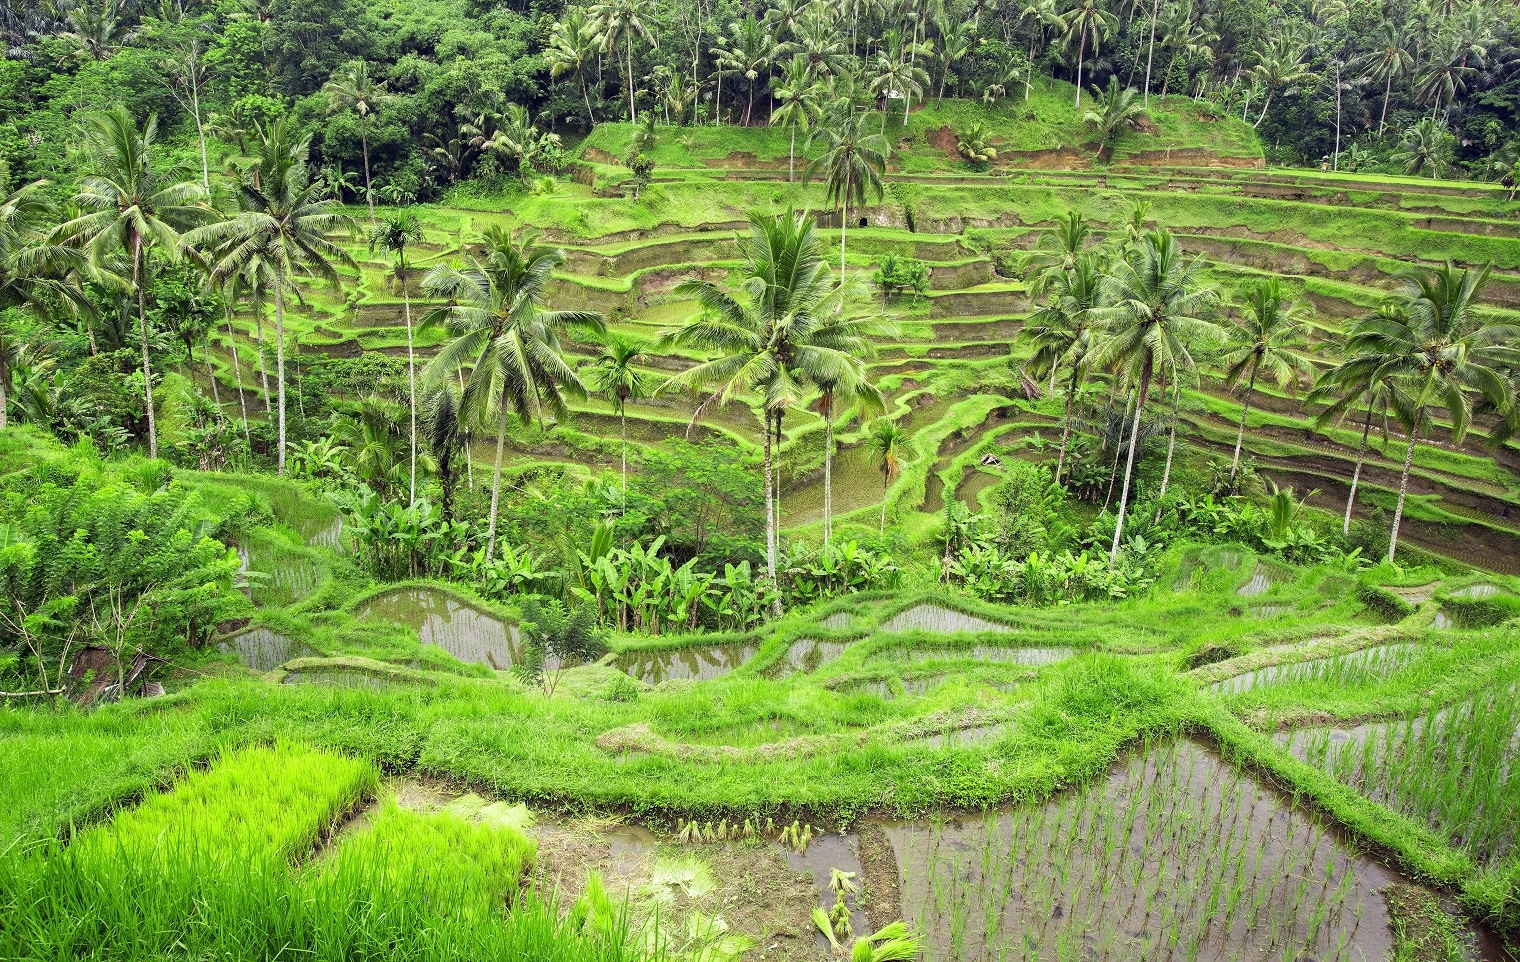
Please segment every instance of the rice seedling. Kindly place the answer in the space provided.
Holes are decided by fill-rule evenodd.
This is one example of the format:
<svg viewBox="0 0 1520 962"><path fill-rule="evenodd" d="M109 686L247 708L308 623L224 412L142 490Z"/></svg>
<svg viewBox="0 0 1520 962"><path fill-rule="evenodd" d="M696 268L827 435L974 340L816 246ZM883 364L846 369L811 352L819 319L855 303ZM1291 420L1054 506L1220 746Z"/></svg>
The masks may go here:
<svg viewBox="0 0 1520 962"><path fill-rule="evenodd" d="M1488 691L1457 704L1347 729L1308 727L1278 734L1276 739L1300 759L1323 770L1368 797L1427 825L1484 864L1495 864L1514 850L1520 828L1520 708L1513 686Z"/></svg>
<svg viewBox="0 0 1520 962"><path fill-rule="evenodd" d="M1430 650L1424 646L1406 643L1377 646L1331 657L1271 666L1214 683L1209 689L1212 693L1230 695L1247 691L1259 686L1322 685L1345 687L1380 681L1411 666Z"/></svg>
<svg viewBox="0 0 1520 962"><path fill-rule="evenodd" d="M899 823L887 829L898 851L908 921L921 927L930 958L942 960L1047 959L1106 957L1187 960L1236 958L1378 958L1387 947L1385 927L1361 921L1367 913L1382 919L1382 904L1373 894L1390 879L1384 869L1345 850L1308 815L1286 807L1274 794L1192 742L1158 744L1116 769L1104 783L1039 806L1027 806L957 822Z"/></svg>

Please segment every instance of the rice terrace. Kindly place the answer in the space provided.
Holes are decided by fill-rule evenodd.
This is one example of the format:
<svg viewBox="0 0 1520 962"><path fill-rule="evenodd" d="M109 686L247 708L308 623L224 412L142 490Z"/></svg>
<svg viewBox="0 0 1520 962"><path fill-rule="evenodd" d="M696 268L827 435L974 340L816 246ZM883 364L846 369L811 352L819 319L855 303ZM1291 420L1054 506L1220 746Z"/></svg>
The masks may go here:
<svg viewBox="0 0 1520 962"><path fill-rule="evenodd" d="M0 7L0 960L744 962L748 960L1514 962L1520 947L1520 7L1491 0L533 0L9 0Z"/></svg>

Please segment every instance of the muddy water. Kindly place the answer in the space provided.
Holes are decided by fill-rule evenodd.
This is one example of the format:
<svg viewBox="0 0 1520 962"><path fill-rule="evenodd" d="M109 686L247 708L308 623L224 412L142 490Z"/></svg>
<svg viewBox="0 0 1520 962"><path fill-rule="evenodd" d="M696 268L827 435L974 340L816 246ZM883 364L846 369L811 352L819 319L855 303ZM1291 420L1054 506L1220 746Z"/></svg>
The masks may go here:
<svg viewBox="0 0 1520 962"><path fill-rule="evenodd" d="M676 649L625 652L613 661L613 667L650 684L654 684L673 679L710 680L727 674L752 659L760 646L755 642L737 642L727 644L698 646Z"/></svg>
<svg viewBox="0 0 1520 962"><path fill-rule="evenodd" d="M854 616L849 612L837 612L822 619L819 623L822 627L833 629L841 629L849 626L854 621Z"/></svg>
<svg viewBox="0 0 1520 962"><path fill-rule="evenodd" d="M291 659L316 655L315 649L266 628L255 628L242 632L219 645L221 651L233 653L245 665L257 671L270 671Z"/></svg>
<svg viewBox="0 0 1520 962"><path fill-rule="evenodd" d="M840 656L850 646L849 642L824 641L803 638L793 643L782 657L767 673L774 677L781 678L800 673L809 673Z"/></svg>
<svg viewBox="0 0 1520 962"><path fill-rule="evenodd" d="M773 847L783 853L790 868L797 874L811 876L818 906L827 911L834 905L836 896L829 885L833 869L854 874L853 881L858 888L862 881L859 838L855 834L814 836L806 851L801 853L790 847L772 843ZM856 892L846 894L846 903L850 910L852 932L858 937L870 933L869 924L861 904L859 888ZM820 931L816 935L819 949L828 949L828 942Z"/></svg>
<svg viewBox="0 0 1520 962"><path fill-rule="evenodd" d="M1273 740L1300 760L1320 769L1374 801L1410 816L1472 854L1480 864L1497 862L1514 850L1520 830L1520 796L1512 789L1520 772L1520 708L1513 685L1421 715L1344 727L1314 726L1274 733Z"/></svg>
<svg viewBox="0 0 1520 962"><path fill-rule="evenodd" d="M1251 578L1236 591L1239 596L1256 596L1266 593L1273 583L1272 570L1258 562Z"/></svg>
<svg viewBox="0 0 1520 962"><path fill-rule="evenodd" d="M1343 683L1381 680L1402 669L1423 652L1423 646L1407 643L1399 643L1373 647L1346 654L1267 667L1219 681L1209 686L1210 691L1217 694L1237 694L1261 685L1307 681L1339 680Z"/></svg>
<svg viewBox="0 0 1520 962"><path fill-rule="evenodd" d="M1105 782L1049 803L938 823L893 823L885 826L898 860L904 918L925 932L928 959L938 962L1019 959L1252 959L1383 960L1392 948L1386 909L1378 892L1397 876L1345 847L1313 819L1194 743L1182 741L1117 766Z"/></svg>
<svg viewBox="0 0 1520 962"><path fill-rule="evenodd" d="M998 740L1012 731L1011 724L1006 722L949 730L909 741L909 745L938 748L943 747L958 747L978 745Z"/></svg>
<svg viewBox="0 0 1520 962"><path fill-rule="evenodd" d="M915 697L924 695L937 689L949 680L948 676L933 675L921 677L901 679L903 695L907 697ZM877 680L860 682L850 685L847 690L853 693L872 693L885 700L890 700L896 697L896 691L890 679Z"/></svg>
<svg viewBox="0 0 1520 962"><path fill-rule="evenodd" d="M1437 611L1434 616L1431 623L1431 628L1439 630L1444 630L1453 627L1454 623L1450 616L1444 611Z"/></svg>
<svg viewBox="0 0 1520 962"><path fill-rule="evenodd" d="M497 670L506 670L522 657L522 644L517 628L471 606L450 594L432 589L402 589L377 596L362 606L356 614L361 619L380 619L403 625L417 631L422 643L442 648L461 661L486 665Z"/></svg>
<svg viewBox="0 0 1520 962"><path fill-rule="evenodd" d="M899 632L918 630L943 633L964 632L1002 632L1011 633L1019 630L1011 626L997 623L934 604L922 604L895 615L880 626L881 632Z"/></svg>
<svg viewBox="0 0 1520 962"><path fill-rule="evenodd" d="M1032 666L1048 664L1067 659L1075 654L1075 649L1062 647L1025 647L979 645L963 648L917 649L908 651L892 650L875 653L869 661L893 660L916 664L937 660L952 659L968 659L977 661Z"/></svg>
<svg viewBox="0 0 1520 962"><path fill-rule="evenodd" d="M1453 597L1486 598L1497 595L1500 590L1496 585L1485 583L1479 583L1451 592Z"/></svg>

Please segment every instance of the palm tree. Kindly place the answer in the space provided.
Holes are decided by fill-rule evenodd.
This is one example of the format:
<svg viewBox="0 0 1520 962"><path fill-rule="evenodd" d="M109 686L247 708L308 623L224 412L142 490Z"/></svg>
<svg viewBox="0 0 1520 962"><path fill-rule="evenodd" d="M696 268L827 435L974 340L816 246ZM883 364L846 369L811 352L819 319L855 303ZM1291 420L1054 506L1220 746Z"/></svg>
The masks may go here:
<svg viewBox="0 0 1520 962"><path fill-rule="evenodd" d="M1119 366L1137 387L1124 482L1111 551L1111 564L1116 563L1124 524L1141 420L1152 378L1160 371L1169 380L1194 367L1190 346L1218 336L1219 328L1205 317L1217 299L1213 291L1201 285L1202 256L1189 261L1169 231L1150 231L1127 258L1116 261L1103 285L1103 306L1095 311L1109 338L1093 352L1096 367Z"/></svg>
<svg viewBox="0 0 1520 962"><path fill-rule="evenodd" d="M750 13L744 19L729 23L728 45L719 47L719 59L731 72L745 77L748 101L741 125L748 126L752 117L755 90L760 78L768 72L778 53L779 45L768 24Z"/></svg>
<svg viewBox="0 0 1520 962"><path fill-rule="evenodd" d="M1382 136L1385 128L1392 83L1407 76L1414 67L1414 59L1409 50L1409 40L1403 27L1390 19L1378 25L1376 47L1358 59L1357 64L1365 70L1364 76L1371 80L1384 79L1385 89L1379 121L1378 136Z"/></svg>
<svg viewBox="0 0 1520 962"><path fill-rule="evenodd" d="M1354 359L1346 358L1337 366L1325 372L1320 378L1315 388L1306 398L1307 404L1330 402L1328 407L1317 416L1316 425L1321 428L1338 419L1358 403L1365 407L1362 433L1343 518L1343 535L1348 534L1360 478L1367 450L1370 430L1375 416L1382 420L1385 444L1388 436L1387 419L1390 402L1390 393L1386 381L1367 381L1360 378L1366 371L1358 372L1356 364L1347 363ZM1392 305L1384 305L1383 311L1394 311Z"/></svg>
<svg viewBox="0 0 1520 962"><path fill-rule="evenodd" d="M0 198L0 312L26 305L45 317L54 303L72 310L88 310L88 304L79 286L61 281L65 273L83 266L81 258L72 250L47 242L37 227L38 222L52 215L54 207L44 192L47 181L36 181ZM11 379L9 364L11 349L0 335L0 431L7 427L8 390Z"/></svg>
<svg viewBox="0 0 1520 962"><path fill-rule="evenodd" d="M873 423L866 441L866 446L872 460L879 465L884 481L884 493L881 511L880 534L883 538L888 493L891 483L901 474L900 456L906 445L907 433L896 421L881 419Z"/></svg>
<svg viewBox="0 0 1520 962"><path fill-rule="evenodd" d="M415 360L406 259L406 247L423 241L422 227L413 213L401 213L384 219L381 225L370 231L369 251L385 250L396 257L395 274L401 286L403 296L404 318L407 334L410 424L410 502L416 501L417 425L417 402Z"/></svg>
<svg viewBox="0 0 1520 962"><path fill-rule="evenodd" d="M1405 293L1384 311L1357 321L1347 342L1342 377L1349 384L1386 384L1394 413L1407 432L1408 441L1387 559L1394 560L1415 447L1422 435L1432 428L1436 412L1443 409L1450 422L1453 443L1461 444L1470 426L1476 397L1507 419L1503 431L1513 431L1519 418L1515 403L1515 388L1504 372L1520 366L1520 325L1496 322L1479 313L1479 298L1491 272L1489 267L1458 270L1449 263L1432 271L1417 271L1404 274Z"/></svg>
<svg viewBox="0 0 1520 962"><path fill-rule="evenodd" d="M1097 131L1099 143L1098 153L1100 160L1106 152L1111 155L1114 135L1122 127L1144 113L1144 109L1138 101L1139 93L1132 88L1120 89L1118 77L1110 77L1107 91L1094 91L1093 106L1081 117L1084 123L1092 124Z"/></svg>
<svg viewBox="0 0 1520 962"><path fill-rule="evenodd" d="M1241 299L1243 312L1230 334L1230 344L1220 361L1225 367L1228 387L1235 388L1243 376L1248 380L1231 468L1230 479L1233 484L1237 474L1243 442L1243 435L1257 378L1263 372L1280 387L1290 388L1296 396L1297 375L1304 374L1313 375L1314 365L1295 351L1303 345L1310 312L1307 307L1285 296L1278 279L1273 277L1247 285Z"/></svg>
<svg viewBox="0 0 1520 962"><path fill-rule="evenodd" d="M587 385L589 389L605 396L611 401L620 419L622 485L625 495L627 490L626 403L648 397L649 389L645 376L636 365L648 360L648 345L639 340L614 334L606 340L599 355L592 363L592 372Z"/></svg>
<svg viewBox="0 0 1520 962"><path fill-rule="evenodd" d="M626 52L626 74L630 123L637 123L635 100L635 81L632 52L632 43L636 35L657 47L655 38L641 18L641 13L646 9L643 0L605 0L591 7L591 13L597 24L602 40L604 50L612 51L620 38L624 41Z"/></svg>
<svg viewBox="0 0 1520 962"><path fill-rule="evenodd" d="M801 56L808 64L811 77L816 81L837 74L849 64L850 59L841 40L837 23L824 4L811 3L805 9L790 39L782 45L778 53L782 56Z"/></svg>
<svg viewBox="0 0 1520 962"><path fill-rule="evenodd" d="M835 447L833 429L836 402L841 395L860 403L864 412L879 413L884 410L884 402L879 390L867 379L864 364L834 365L835 370L818 372L812 377L820 392L819 408L825 427L824 495L824 545L830 543L832 532L832 470Z"/></svg>
<svg viewBox="0 0 1520 962"><path fill-rule="evenodd" d="M551 31L550 42L544 52L544 58L550 69L551 78L557 79L566 74L573 75L580 88L588 114L588 123L594 126L596 122L586 82L586 73L597 58L602 41L595 21L587 17L583 10L577 7L566 10Z"/></svg>
<svg viewBox="0 0 1520 962"><path fill-rule="evenodd" d="M943 13L936 20L936 26L941 36L941 44L938 52L942 70L936 97L937 103L943 101L944 91L952 66L965 58L973 49L977 29L973 23Z"/></svg>
<svg viewBox="0 0 1520 962"><path fill-rule="evenodd" d="M377 83L372 80L367 61L359 60L334 73L323 89L329 99L329 112L352 108L357 112L360 122L366 200L372 229L375 225L374 202L367 139L367 131L370 115L390 99L383 82Z"/></svg>
<svg viewBox="0 0 1520 962"><path fill-rule="evenodd" d="M860 358L867 353L873 322L844 315L843 305L861 292L859 284L836 283L830 274L811 217L790 212L779 217L751 214L749 235L740 242L744 261L740 298L714 283L695 279L681 283L675 293L698 300L704 312L679 329L662 335L662 343L692 346L718 355L671 377L655 393L712 385L717 388L708 400L726 400L755 390L762 396L763 467L767 510L767 575L775 582L777 541L776 492L772 477L772 446L787 408L802 401L805 383L840 385L865 379Z"/></svg>
<svg viewBox="0 0 1520 962"><path fill-rule="evenodd" d="M1094 309L1099 306L1103 276L1103 264L1093 252L1085 252L1077 257L1071 267L1061 272L1052 285L1048 303L1032 315L1018 337L1034 346L1030 366L1039 376L1048 369L1053 386L1057 375L1063 368L1069 370L1064 408L1061 439L1054 479L1058 484L1062 476L1075 398L1089 369L1087 362L1096 338Z"/></svg>
<svg viewBox="0 0 1520 962"><path fill-rule="evenodd" d="M333 262L358 270L358 265L345 249L328 238L331 233L354 231L353 219L342 212L338 201L321 198L321 189L311 181L308 163L309 138L298 139L284 117L265 127L256 127L257 177L247 176L239 186L240 214L229 220L201 227L185 236L186 245L207 250L214 283L234 281L257 292L272 294L275 310L276 382L278 435L277 472L284 475L286 459L286 382L284 370L284 309L286 292L293 290L297 275L309 275L339 290L342 282ZM263 310L256 300L255 311Z"/></svg>
<svg viewBox="0 0 1520 962"><path fill-rule="evenodd" d="M926 71L912 59L904 55L903 51L890 49L878 52L872 71L871 88L885 100L896 94L904 99L904 111L903 124L907 124L912 101L914 97L922 99L930 80ZM886 120L883 113L883 126Z"/></svg>
<svg viewBox="0 0 1520 962"><path fill-rule="evenodd" d="M1440 121L1427 117L1421 119L1405 132L1400 144L1400 150L1391 155L1390 160L1403 165L1403 174L1417 177L1428 166L1433 179L1438 179L1442 169L1448 162L1447 157L1453 137Z"/></svg>
<svg viewBox="0 0 1520 962"><path fill-rule="evenodd" d="M423 282L424 291L450 302L424 316L420 330L442 326L451 338L424 371L424 382L431 385L468 366L468 375L459 406L469 420L484 421L496 413L498 429L488 530L487 558L493 557L507 419L514 413L524 425L539 415L544 402L561 419L566 413L566 395L584 399L587 389L564 358L558 333L571 326L600 333L605 329L601 314L583 311L554 311L546 309L546 286L554 270L566 261L564 250L538 248L536 233L513 235L495 226L486 230L484 255L472 257L469 268L446 266L434 269Z"/></svg>
<svg viewBox="0 0 1520 962"><path fill-rule="evenodd" d="M1075 106L1080 110L1083 84L1083 70L1090 40L1092 52L1096 55L1103 41L1118 29L1118 18L1108 9L1104 0L1072 0L1071 6L1058 18L1068 44L1074 39L1078 42Z"/></svg>
<svg viewBox="0 0 1520 962"><path fill-rule="evenodd" d="M458 479L453 460L466 443L464 426L460 418L459 401L448 379L444 378L430 390L425 399L423 433L438 469L441 491L440 506L444 524L450 524L453 519L452 508L454 487Z"/></svg>
<svg viewBox="0 0 1520 962"><path fill-rule="evenodd" d="M1042 296L1048 288L1072 270L1081 258L1093 230L1081 213L1069 209L1062 215L1058 215L1055 228L1042 236L1035 250L1024 259L1022 266L1029 281L1030 295L1035 298Z"/></svg>
<svg viewBox="0 0 1520 962"><path fill-rule="evenodd" d="M771 125L783 124L789 129L790 135L788 183L794 180L796 134L799 128L806 130L819 115L821 109L818 101L819 89L806 59L797 55L787 62L782 75L775 77L771 81L775 96L779 102L770 119Z"/></svg>
<svg viewBox="0 0 1520 962"><path fill-rule="evenodd" d="M846 241L850 205L865 206L869 194L879 199L883 194L882 177L892 148L879 133L867 133L863 116L855 113L849 103L835 104L828 122L818 125L809 138L809 145L816 140L824 144L824 153L809 164L803 182L811 181L817 172L825 171L827 200L841 207L840 277L844 277L846 270Z"/></svg>
<svg viewBox="0 0 1520 962"><path fill-rule="evenodd" d="M1434 122L1443 103L1452 103L1466 90L1470 82L1482 74L1479 68L1486 58L1486 51L1479 47L1475 48L1462 43L1457 36L1442 34L1431 47L1423 75L1417 79L1416 94L1418 102L1432 104L1432 111L1429 119ZM1479 66L1473 65L1475 59Z"/></svg>
<svg viewBox="0 0 1520 962"><path fill-rule="evenodd" d="M1313 72L1303 63L1307 50L1294 37L1285 35L1278 38L1259 54L1257 65L1250 70L1251 77L1265 88L1267 93L1261 112L1253 127L1259 128L1276 92L1281 89L1287 89L1313 77Z"/></svg>
<svg viewBox="0 0 1520 962"><path fill-rule="evenodd" d="M111 254L125 251L131 266L130 284L136 295L140 332L150 457L157 457L156 419L153 402L146 308L148 253L153 248L173 262L180 254L180 232L212 219L216 213L206 204L204 191L187 169L177 165L161 171L155 169L150 156L157 134L157 117L150 115L140 131L123 105L86 119L86 134L95 172L82 179L73 202L83 213L58 227L53 237L62 242L79 241L86 245L91 265L101 269Z"/></svg>

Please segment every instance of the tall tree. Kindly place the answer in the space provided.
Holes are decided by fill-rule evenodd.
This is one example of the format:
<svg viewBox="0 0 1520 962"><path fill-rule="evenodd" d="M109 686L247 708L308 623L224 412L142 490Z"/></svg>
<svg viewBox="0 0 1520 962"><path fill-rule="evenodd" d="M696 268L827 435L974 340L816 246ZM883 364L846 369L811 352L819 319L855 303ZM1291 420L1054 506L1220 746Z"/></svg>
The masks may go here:
<svg viewBox="0 0 1520 962"><path fill-rule="evenodd" d="M772 477L773 442L786 409L803 400L806 384L841 383L852 376L865 380L860 359L869 349L868 334L875 322L845 315L844 304L860 293L859 285L835 281L824 260L823 249L809 215L789 213L779 217L751 214L749 235L741 240L742 265L739 297L711 281L684 281L675 292L698 301L704 313L663 336L663 342L700 348L717 356L670 377L656 392L716 386L710 400L725 400L754 391L762 397L763 468L767 509L767 575L775 583L777 542L776 493Z"/></svg>
<svg viewBox="0 0 1520 962"><path fill-rule="evenodd" d="M1124 126L1143 114L1144 109L1139 101L1139 93L1132 88L1120 88L1117 77L1110 77L1107 91L1094 91L1094 97L1090 109L1083 114L1083 122L1092 125L1098 136L1098 154L1100 160L1112 155L1112 143L1117 132Z"/></svg>
<svg viewBox="0 0 1520 962"><path fill-rule="evenodd" d="M1388 109L1393 83L1409 75L1414 66L1414 59L1409 50L1410 41L1403 26L1390 19L1379 24L1376 30L1376 46L1358 59L1355 64L1364 71L1365 78L1375 81L1382 80L1385 87L1379 119L1378 136L1381 137L1385 129Z"/></svg>
<svg viewBox="0 0 1520 962"><path fill-rule="evenodd" d="M1118 18L1108 9L1106 0L1071 0L1070 6L1058 18L1068 46L1074 41L1077 45L1075 106L1080 110L1082 97L1084 67L1089 49L1095 56L1099 51L1102 43L1118 29Z"/></svg>
<svg viewBox="0 0 1520 962"><path fill-rule="evenodd" d="M1304 63L1307 51L1303 44L1294 36L1283 34L1270 43L1258 56L1258 62L1250 71L1251 77L1267 91L1261 112L1252 127L1259 128L1277 92L1291 89L1296 85L1314 77L1314 73Z"/></svg>
<svg viewBox="0 0 1520 962"><path fill-rule="evenodd" d="M567 74L572 75L579 87L587 110L588 124L595 124L596 120L586 81L586 74L597 61L602 39L595 20L587 17L582 9L575 7L566 10L552 28L549 43L544 52L545 63L550 67L550 77L556 79Z"/></svg>
<svg viewBox="0 0 1520 962"><path fill-rule="evenodd" d="M1386 381L1366 380L1367 371L1359 368L1352 358L1344 358L1337 366L1326 371L1306 399L1308 404L1329 403L1316 418L1316 425L1321 428L1345 416L1360 404L1363 408L1361 437L1343 517L1343 534L1348 534L1372 425L1375 418L1381 421L1384 440L1388 437L1387 424L1390 400L1390 393ZM1383 311L1397 311L1392 305L1384 305Z"/></svg>
<svg viewBox="0 0 1520 962"><path fill-rule="evenodd" d="M310 275L338 290L342 283L334 263L358 270L353 257L329 236L335 233L353 233L355 226L336 201L322 198L322 190L311 181L308 162L309 138L300 138L283 117L266 127L256 126L256 169L244 177L238 189L241 212L233 218L196 229L185 236L185 244L207 250L214 282L234 280L272 298L275 310L277 445L277 472L285 474L287 439L284 321L285 299L299 275Z"/></svg>
<svg viewBox="0 0 1520 962"><path fill-rule="evenodd" d="M1415 448L1420 439L1433 428L1438 410L1449 419L1452 441L1460 445L1470 427L1476 401L1484 402L1505 419L1505 434L1520 426L1513 384L1505 372L1520 368L1520 325L1495 321L1479 311L1479 298L1491 272L1489 267L1458 270L1449 263L1432 271L1414 271L1404 275L1405 292L1384 311L1356 322L1347 343L1342 377L1347 383L1386 384L1394 413L1407 432L1408 442L1386 560L1394 561Z"/></svg>
<svg viewBox="0 0 1520 962"><path fill-rule="evenodd" d="M880 522L880 536L884 536L885 517L890 484L900 475L901 467L900 458L906 446L907 431L893 420L879 419L873 423L865 443L872 459L881 471L884 483Z"/></svg>
<svg viewBox="0 0 1520 962"><path fill-rule="evenodd" d="M1061 480L1069 438L1071 419L1077 394L1089 370L1088 361L1096 340L1094 311L1100 304L1104 266L1097 253L1089 251L1082 254L1050 284L1048 302L1033 313L1019 334L1019 339L1032 345L1033 351L1029 366L1039 377L1048 372L1053 386L1062 369L1067 372L1061 439L1054 479L1057 484Z"/></svg>
<svg viewBox="0 0 1520 962"><path fill-rule="evenodd" d="M1111 564L1116 563L1123 532L1142 415L1151 383L1158 372L1164 372L1169 380L1194 367L1191 347L1218 337L1220 330L1208 317L1218 297L1201 282L1202 257L1189 260L1168 231L1151 231L1130 253L1113 265L1104 283L1103 306L1096 311L1108 337L1094 352L1093 362L1100 367L1114 366L1122 369L1137 391L1123 486L1110 557Z"/></svg>
<svg viewBox="0 0 1520 962"><path fill-rule="evenodd" d="M585 398L587 389L565 358L558 338L561 332L572 327L600 334L605 329L601 314L593 312L548 310L546 286L554 270L565 262L564 250L538 247L536 233L512 234L493 226L484 233L484 254L473 256L467 269L447 266L434 269L423 282L424 291L449 302L424 316L421 330L442 326L450 338L425 370L424 382L433 386L462 369L468 369L460 405L469 420L487 423L494 414L498 429L487 540L487 558L493 558L507 423L514 414L524 425L540 414L546 403L558 418L566 415L566 397Z"/></svg>
<svg viewBox="0 0 1520 962"><path fill-rule="evenodd" d="M88 310L88 303L78 285L63 281L64 273L82 266L80 257L72 250L46 241L41 226L55 209L45 193L46 181L36 181L0 198L0 311L26 306L45 316L55 304L79 311ZM0 326L0 431L7 426L8 392L11 380L10 362L12 347L3 339L4 329Z"/></svg>
<svg viewBox="0 0 1520 962"><path fill-rule="evenodd" d="M453 495L458 473L454 465L455 458L468 442L459 411L459 399L446 376L429 391L424 400L424 414L423 433L438 469L441 495L440 506L444 524L450 524L453 519Z"/></svg>
<svg viewBox="0 0 1520 962"><path fill-rule="evenodd" d="M403 294L404 320L407 336L410 426L410 502L416 501L417 428L417 394L414 345L409 296L409 280L406 261L406 248L422 241L423 233L419 222L414 214L404 212L384 219L381 225L372 229L369 239L369 251L385 250L395 258L395 274Z"/></svg>
<svg viewBox="0 0 1520 962"><path fill-rule="evenodd" d="M656 46L655 38L643 19L643 14L648 10L644 0L604 0L591 8L591 14L597 22L604 50L614 51L619 40L623 41L626 54L626 75L630 123L637 123L637 116L635 102L635 81L633 55L633 41L636 36Z"/></svg>
<svg viewBox="0 0 1520 962"><path fill-rule="evenodd" d="M119 106L87 117L85 129L94 172L81 179L73 204L83 213L59 226L54 235L59 242L83 242L96 269L106 268L109 255L123 251L130 264L130 285L136 296L140 334L150 457L157 457L157 427L153 400L146 306L150 250L174 262L180 255L180 232L213 219L216 213L206 204L204 190L179 165L156 169L150 156L157 137L157 120L151 115L140 130L125 107Z"/></svg>
<svg viewBox="0 0 1520 962"><path fill-rule="evenodd" d="M375 227L374 199L367 136L370 116L390 99L383 82L375 82L371 76L368 61L358 60L334 73L323 89L329 99L329 110L333 112L353 108L359 117L365 182L365 192L371 226Z"/></svg>
<svg viewBox="0 0 1520 962"><path fill-rule="evenodd" d="M824 487L824 544L828 545L832 536L833 505L832 498L832 472L835 448L833 429L837 402L842 397L860 404L863 413L881 413L885 408L879 389L868 380L864 363L831 365L831 370L815 372L813 379L820 392L819 410L824 422L825 434Z"/></svg>
<svg viewBox="0 0 1520 962"><path fill-rule="evenodd" d="M771 125L782 124L788 128L790 136L788 182L794 181L796 136L799 129L808 130L820 112L819 89L807 60L802 55L795 55L787 62L782 74L771 79L778 105L770 117Z"/></svg>
<svg viewBox="0 0 1520 962"><path fill-rule="evenodd" d="M848 102L837 102L830 107L827 121L819 125L809 137L809 143L818 142L824 146L823 154L811 162L804 175L804 182L811 181L820 170L825 174L827 200L841 208L840 277L845 277L847 232L851 205L864 206L869 195L879 199L883 194L882 177L892 149L883 136L867 131L864 117L856 112Z"/></svg>
<svg viewBox="0 0 1520 962"><path fill-rule="evenodd" d="M597 357L592 363L592 371L588 381L588 388L606 397L611 401L620 420L622 485L625 496L627 491L627 461L626 404L631 400L639 400L648 396L650 389L647 379L637 366L649 360L649 346L642 341L619 335L612 335L606 339Z"/></svg>
<svg viewBox="0 0 1520 962"><path fill-rule="evenodd" d="M1297 352L1304 344L1310 312L1307 307L1284 295L1279 279L1273 277L1246 285L1240 298L1241 314L1229 333L1229 343L1220 362L1225 366L1227 383L1232 389L1238 387L1240 380L1246 378L1247 384L1232 462L1230 477L1232 484L1237 476L1243 442L1243 435L1257 378L1263 373L1275 383L1296 393L1298 375L1313 376L1313 363Z"/></svg>

